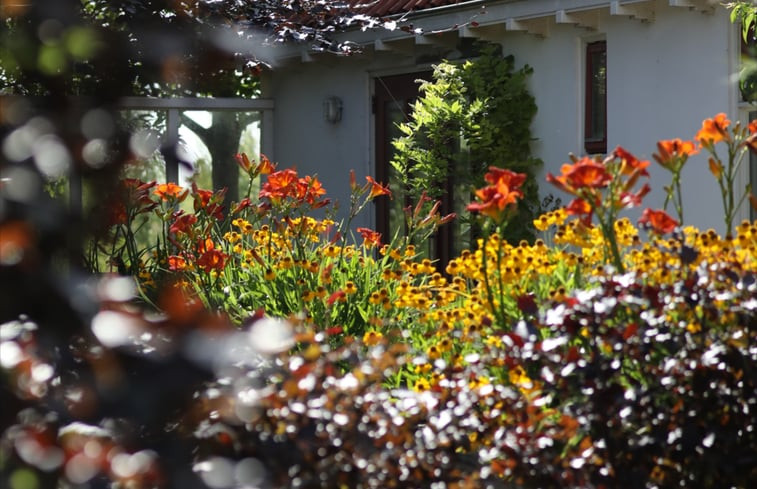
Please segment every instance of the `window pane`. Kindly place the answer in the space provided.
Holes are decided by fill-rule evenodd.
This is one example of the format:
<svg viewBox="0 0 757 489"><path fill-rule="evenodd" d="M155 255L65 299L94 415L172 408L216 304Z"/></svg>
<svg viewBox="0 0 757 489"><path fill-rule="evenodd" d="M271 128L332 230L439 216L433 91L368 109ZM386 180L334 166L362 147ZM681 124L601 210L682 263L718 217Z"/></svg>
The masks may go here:
<svg viewBox="0 0 757 489"><path fill-rule="evenodd" d="M160 149L166 135L167 111L163 110L126 110L120 112L121 118L120 123L131 132L130 147L136 158L133 162L124 167L122 172L124 178L135 178L147 182L151 181L166 182L166 164Z"/></svg>
<svg viewBox="0 0 757 489"><path fill-rule="evenodd" d="M249 183L247 177L236 164L235 155L244 151L251 160L258 161L260 150L260 114L256 112L216 111L181 111L180 116L179 138L180 158L189 165L179 167L179 179L182 185L188 185L190 181L195 181L200 188L215 189L228 188L227 201L240 201L240 194L247 195Z"/></svg>
<svg viewBox="0 0 757 489"><path fill-rule="evenodd" d="M605 136L606 104L606 52L602 50L593 52L591 58L592 73L591 86L591 122L589 138L595 140L603 140Z"/></svg>

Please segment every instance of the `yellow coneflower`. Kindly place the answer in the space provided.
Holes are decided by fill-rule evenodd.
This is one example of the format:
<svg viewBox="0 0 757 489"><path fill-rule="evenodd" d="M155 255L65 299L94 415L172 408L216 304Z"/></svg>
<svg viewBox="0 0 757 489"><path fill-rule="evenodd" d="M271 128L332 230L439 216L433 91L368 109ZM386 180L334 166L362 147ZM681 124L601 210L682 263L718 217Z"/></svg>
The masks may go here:
<svg viewBox="0 0 757 489"><path fill-rule="evenodd" d="M363 343L368 346L374 346L380 343L383 337L383 333L376 331L367 331L363 336Z"/></svg>
<svg viewBox="0 0 757 489"><path fill-rule="evenodd" d="M447 352L451 350L453 345L452 339L448 338L443 338L437 344L438 349L442 352Z"/></svg>
<svg viewBox="0 0 757 489"><path fill-rule="evenodd" d="M440 358L442 352L441 351L436 345L431 345L427 350L427 355L429 359L434 360Z"/></svg>
<svg viewBox="0 0 757 489"><path fill-rule="evenodd" d="M431 363L425 362L424 363L416 364L414 367L414 372L417 374L425 374L431 371L432 367Z"/></svg>
<svg viewBox="0 0 757 489"><path fill-rule="evenodd" d="M421 392L429 390L431 386L428 380L424 378L419 378L414 382L413 389L417 392Z"/></svg>

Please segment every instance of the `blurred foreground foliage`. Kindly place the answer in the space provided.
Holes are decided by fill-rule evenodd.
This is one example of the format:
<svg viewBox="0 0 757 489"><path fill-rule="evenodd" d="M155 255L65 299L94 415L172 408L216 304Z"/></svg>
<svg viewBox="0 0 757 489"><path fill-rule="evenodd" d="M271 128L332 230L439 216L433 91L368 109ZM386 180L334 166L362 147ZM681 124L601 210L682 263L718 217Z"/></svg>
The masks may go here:
<svg viewBox="0 0 757 489"><path fill-rule="evenodd" d="M78 45L35 42L34 61L20 64L15 79L43 98L1 100L0 252L0 486L16 489L59 487L197 488L274 487L753 487L756 477L754 414L757 405L756 270L757 224L739 223L726 238L646 214L646 223L657 234L642 242L636 227L616 213L644 196L626 191L628 176L641 177L644 163L618 151L605 161L576 161L556 179L580 201L535 219L544 239L512 246L493 230L440 272L414 255L415 241L448 219L426 200L407 211L419 234L393 239L363 228L359 245L309 214L327 199L317 179L241 159L240 164L267 176L256 198L220 206L218 192L147 182L118 182L119 169L131 160L128 134L109 124L115 97L133 86L116 61L128 59L128 43L114 42L96 53L81 53ZM79 3L39 0L14 16L27 35L61 40L74 33ZM43 193L47 178L77 174L94 181L104 213L88 219ZM501 225L518 195L517 178L496 173L477 194L477 210ZM94 73L109 73L91 99L72 104L64 67L74 66L81 55ZM703 147L726 143L744 151L754 137L727 131L727 120L717 117L704 123L699 139ZM161 239L148 249L128 246L129 226L148 216L161 221ZM727 222L734 218L733 157L726 161L713 158L711 169L721 187ZM89 275L76 266L85 244L100 239L111 245L100 249L111 261L90 260L90 266L113 267L113 274ZM356 212L372 198L387 198L380 182L352 183ZM90 165L80 150L92 139L107 140L108 165ZM672 150L659 156L676 173L684 153ZM100 122L91 133L81 121L88 115Z"/></svg>

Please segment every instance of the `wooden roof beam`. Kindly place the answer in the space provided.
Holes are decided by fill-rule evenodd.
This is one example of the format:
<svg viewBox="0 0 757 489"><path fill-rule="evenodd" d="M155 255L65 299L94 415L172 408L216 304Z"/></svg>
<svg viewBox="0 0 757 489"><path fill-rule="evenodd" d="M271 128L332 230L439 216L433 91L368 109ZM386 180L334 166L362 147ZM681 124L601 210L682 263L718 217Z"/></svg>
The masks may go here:
<svg viewBox="0 0 757 489"><path fill-rule="evenodd" d="M706 14L713 13L715 9L716 4L708 0L669 0L668 4L672 7L678 7L687 8L701 12Z"/></svg>
<svg viewBox="0 0 757 489"><path fill-rule="evenodd" d="M618 0L610 1L610 14L616 16L625 16L644 22L650 22L654 20L654 10L652 5L645 3L624 5Z"/></svg>
<svg viewBox="0 0 757 489"><path fill-rule="evenodd" d="M449 48L454 48L457 44L457 31L446 31L444 32L432 33L415 35L414 38L415 45L426 45L441 46Z"/></svg>
<svg viewBox="0 0 757 489"><path fill-rule="evenodd" d="M407 37L408 38L388 39L376 39L373 44L375 52L394 52L402 54L410 55L414 54L414 44L415 42L413 38Z"/></svg>
<svg viewBox="0 0 757 489"><path fill-rule="evenodd" d="M472 26L464 26L458 29L458 34L460 38L472 38L490 41L499 41L506 30L504 24L491 24L491 25L471 27Z"/></svg>
<svg viewBox="0 0 757 489"><path fill-rule="evenodd" d="M565 10L558 10L555 14L555 22L558 24L571 24L591 30L599 30L599 11L566 12Z"/></svg>
<svg viewBox="0 0 757 489"><path fill-rule="evenodd" d="M526 32L541 38L546 38L549 34L549 18L545 17L543 18L521 19L508 18L505 22L505 31L519 31Z"/></svg>

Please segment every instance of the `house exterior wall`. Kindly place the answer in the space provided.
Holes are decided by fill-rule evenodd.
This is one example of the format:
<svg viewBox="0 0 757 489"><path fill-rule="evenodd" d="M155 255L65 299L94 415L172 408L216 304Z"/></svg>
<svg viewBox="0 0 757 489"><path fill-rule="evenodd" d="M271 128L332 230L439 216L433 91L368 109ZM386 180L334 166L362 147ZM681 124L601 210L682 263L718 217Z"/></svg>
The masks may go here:
<svg viewBox="0 0 757 489"><path fill-rule="evenodd" d="M584 66L584 44L602 38L607 41L608 152L620 144L643 159L651 159L658 139L693 138L703 119L725 111L733 119L738 118L734 77L738 32L728 21L728 12L719 6L708 13L670 6L668 1L653 2L654 20L649 23L610 13L609 8L596 9L596 30L551 21L545 39L523 32L499 30L496 40L503 45L503 53L514 55L517 67L528 64L535 69L529 84L539 109L532 126L534 154L545 162L539 178L543 196L550 193L566 198L543 181L547 171L557 174L570 153L583 154ZM332 197L342 202L341 218L345 216L349 201L348 174L354 168L360 180L374 174L373 123L371 108L372 80L377 76L418 71L429 68L433 55L421 55L413 45L387 52L369 50L355 59L329 57L311 62L298 62L272 71L265 95L276 99L274 157L282 166L296 166L301 173L317 173ZM687 223L723 232L721 205L716 183L708 171L705 155L697 155L689 161L683 175L684 201ZM652 163L650 183L654 190L645 200L645 206L661 207L664 199L663 185L669 184L669 175ZM332 95L340 96L344 105L342 122L330 125L323 118L322 99ZM367 211L353 224L372 227L374 216ZM452 48L439 48L437 58L455 56ZM456 12L453 19L458 23L462 14ZM629 213L635 219L641 210Z"/></svg>

